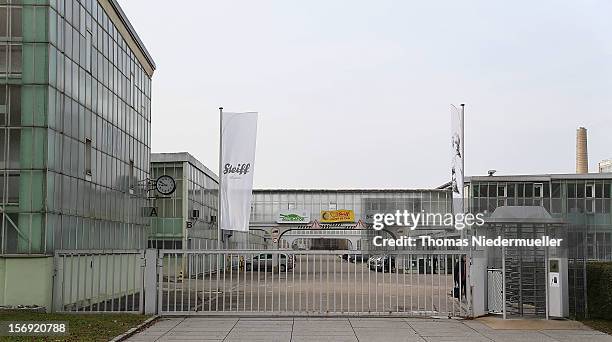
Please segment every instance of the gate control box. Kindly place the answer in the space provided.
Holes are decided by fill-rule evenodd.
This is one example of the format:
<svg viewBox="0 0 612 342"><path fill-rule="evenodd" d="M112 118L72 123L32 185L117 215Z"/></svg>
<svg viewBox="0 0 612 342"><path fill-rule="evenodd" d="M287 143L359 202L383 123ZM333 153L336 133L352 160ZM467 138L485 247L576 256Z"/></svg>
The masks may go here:
<svg viewBox="0 0 612 342"><path fill-rule="evenodd" d="M558 318L569 317L568 278L568 263L567 258L549 258L548 289L548 303L549 317Z"/></svg>

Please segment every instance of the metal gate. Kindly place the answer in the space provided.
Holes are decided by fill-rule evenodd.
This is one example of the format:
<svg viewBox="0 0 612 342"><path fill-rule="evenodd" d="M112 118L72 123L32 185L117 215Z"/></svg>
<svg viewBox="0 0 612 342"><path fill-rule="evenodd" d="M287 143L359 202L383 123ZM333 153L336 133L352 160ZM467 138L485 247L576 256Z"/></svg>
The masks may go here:
<svg viewBox="0 0 612 342"><path fill-rule="evenodd" d="M165 315L313 315L317 316L338 315L424 316L461 317L468 316L470 311L470 295L465 286L470 264L465 261L465 253L458 251L392 251L382 255L369 255L362 251L301 251L279 250L160 250L158 261L158 313Z"/></svg>
<svg viewBox="0 0 612 342"><path fill-rule="evenodd" d="M55 252L54 263L55 268L53 288L53 312L125 312L142 313L144 297L144 250L119 250L101 251L89 250L85 251L71 250L59 250Z"/></svg>

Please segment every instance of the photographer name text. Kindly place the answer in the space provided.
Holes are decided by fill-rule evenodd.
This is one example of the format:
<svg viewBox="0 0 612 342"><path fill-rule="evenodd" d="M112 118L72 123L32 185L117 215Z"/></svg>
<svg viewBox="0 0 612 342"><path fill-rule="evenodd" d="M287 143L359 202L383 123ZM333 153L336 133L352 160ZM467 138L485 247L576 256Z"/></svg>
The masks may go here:
<svg viewBox="0 0 612 342"><path fill-rule="evenodd" d="M539 238L521 239L523 238L504 238L500 236L493 238L488 238L484 236L473 236L470 238L436 238L429 236L423 236L413 237L403 236L397 239L389 238L384 238L381 236L375 236L372 241L375 246L380 247L415 247L419 246L424 247L467 247L471 246L476 247L559 247L564 239L558 238L552 238L548 236L543 236Z"/></svg>

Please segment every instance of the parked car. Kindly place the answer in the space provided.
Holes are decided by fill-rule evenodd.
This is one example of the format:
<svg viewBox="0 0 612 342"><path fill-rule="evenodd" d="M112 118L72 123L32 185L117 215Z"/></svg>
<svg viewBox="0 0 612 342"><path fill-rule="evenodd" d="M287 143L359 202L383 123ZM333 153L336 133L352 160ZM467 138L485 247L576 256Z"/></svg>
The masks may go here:
<svg viewBox="0 0 612 342"><path fill-rule="evenodd" d="M273 264L274 256L270 253L262 254L256 255L252 258L246 261L246 270L259 270L270 271L270 272L274 270ZM294 262L293 257L286 254L279 254L277 259L279 270L280 272L284 272L293 268Z"/></svg>
<svg viewBox="0 0 612 342"><path fill-rule="evenodd" d="M354 263L359 262L365 262L369 260L370 256L367 254L353 254L349 256L349 261Z"/></svg>
<svg viewBox="0 0 612 342"><path fill-rule="evenodd" d="M376 256L369 259L368 262L370 270L374 270L378 272L380 271L385 272L395 272L396 268L395 257L387 255L379 255L381 256Z"/></svg>
<svg viewBox="0 0 612 342"><path fill-rule="evenodd" d="M380 255L372 255L368 260L368 266L370 270L374 270L376 269L376 265L380 262L378 261L383 257Z"/></svg>

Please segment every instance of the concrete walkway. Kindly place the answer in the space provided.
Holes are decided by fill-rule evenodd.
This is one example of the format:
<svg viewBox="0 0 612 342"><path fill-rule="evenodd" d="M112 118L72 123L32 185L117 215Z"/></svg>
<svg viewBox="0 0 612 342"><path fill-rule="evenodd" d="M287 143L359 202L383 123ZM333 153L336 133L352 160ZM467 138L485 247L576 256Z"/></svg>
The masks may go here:
<svg viewBox="0 0 612 342"><path fill-rule="evenodd" d="M132 337L127 341L222 341L226 342L251 341L272 342L291 341L295 342L310 341L366 342L370 341L411 342L437 341L442 342L516 341L525 342L595 342L612 341L612 337L571 321L570 329L558 329L563 327L558 325L553 329L543 329L519 330L506 327L499 329L492 328L490 323L485 320L467 320L463 321L442 319L394 318L262 318L179 317L181 318L163 318L147 329Z"/></svg>

